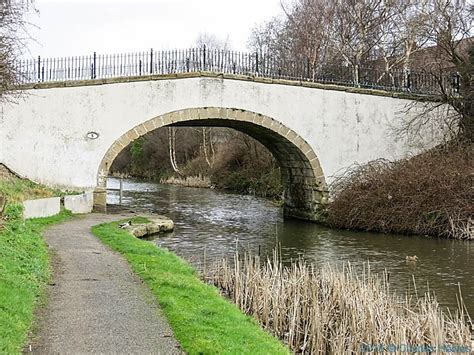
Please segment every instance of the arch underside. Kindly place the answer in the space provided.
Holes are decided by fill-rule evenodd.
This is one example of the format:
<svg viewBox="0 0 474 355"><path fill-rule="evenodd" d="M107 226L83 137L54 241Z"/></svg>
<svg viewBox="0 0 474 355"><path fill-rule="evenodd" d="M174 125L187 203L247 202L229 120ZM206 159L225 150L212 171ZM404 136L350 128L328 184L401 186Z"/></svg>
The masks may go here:
<svg viewBox="0 0 474 355"><path fill-rule="evenodd" d="M98 175L98 186L96 196L99 202L95 207L99 210L105 210L105 202L106 196L105 187L108 171L114 159L126 146L139 137L158 128L168 126L204 126L233 128L252 137L264 145L273 155L280 166L282 181L284 188L284 215L297 218L314 221L320 220L321 208L326 202L328 195L326 182L316 154L306 141L293 131L272 118L253 112L238 109L214 108L195 108L176 111L159 116L135 127L118 139L108 150L101 163Z"/></svg>

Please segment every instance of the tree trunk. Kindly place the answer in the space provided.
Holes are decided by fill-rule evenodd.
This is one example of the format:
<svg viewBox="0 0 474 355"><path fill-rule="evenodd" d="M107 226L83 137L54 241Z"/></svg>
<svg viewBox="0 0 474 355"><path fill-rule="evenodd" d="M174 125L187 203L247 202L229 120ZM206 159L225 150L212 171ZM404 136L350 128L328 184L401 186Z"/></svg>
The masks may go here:
<svg viewBox="0 0 474 355"><path fill-rule="evenodd" d="M171 165L174 171L180 175L181 175L181 173L178 168L176 160L176 145L175 132L175 128L173 127L169 127L168 130L169 150L169 156Z"/></svg>

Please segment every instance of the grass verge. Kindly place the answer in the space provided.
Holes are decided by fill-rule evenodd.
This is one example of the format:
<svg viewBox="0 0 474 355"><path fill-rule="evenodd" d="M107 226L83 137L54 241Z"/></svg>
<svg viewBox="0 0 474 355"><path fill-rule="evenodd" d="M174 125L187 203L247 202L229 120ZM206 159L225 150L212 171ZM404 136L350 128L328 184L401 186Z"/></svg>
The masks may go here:
<svg viewBox="0 0 474 355"><path fill-rule="evenodd" d="M119 221L95 226L91 230L102 242L123 255L130 264L134 272L140 276L156 296L173 330L176 337L185 351L192 354L199 353L229 353L288 354L289 350L280 342L261 328L252 317L243 314L236 306L221 296L216 288L201 281L192 267L173 253L157 247L149 242L137 239L124 230L118 228ZM133 221L137 223L147 221L138 217Z"/></svg>
<svg viewBox="0 0 474 355"><path fill-rule="evenodd" d="M20 201L29 198L55 196L55 191L27 180L17 178L13 176L1 176L0 181L0 195L5 196L8 202L0 219L0 353L21 353L33 321L34 310L44 295L45 287L50 278L49 256L47 246L41 236L41 232L49 225L65 220L70 214L64 211L56 216L26 220L22 219L22 206Z"/></svg>

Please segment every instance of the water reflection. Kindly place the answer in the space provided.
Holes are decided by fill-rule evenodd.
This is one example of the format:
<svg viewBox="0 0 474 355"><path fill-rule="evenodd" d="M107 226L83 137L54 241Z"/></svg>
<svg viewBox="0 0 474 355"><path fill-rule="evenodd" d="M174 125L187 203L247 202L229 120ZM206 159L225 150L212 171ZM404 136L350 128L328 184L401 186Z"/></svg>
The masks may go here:
<svg viewBox="0 0 474 355"><path fill-rule="evenodd" d="M403 293L414 274L419 291L423 291L429 288L435 290L441 304L456 307L456 294L460 283L465 302L471 315L474 315L474 275L471 271L473 265L474 249L473 243L467 242L421 237L376 234L333 230L311 223L295 220L283 220L281 209L264 199L225 193L213 190L180 187L126 180L124 184L124 205L136 211L154 212L167 215L175 221L176 227L174 232L154 239L157 244L170 249L189 260L199 262L205 254L207 259L215 258L234 254L237 241L240 246L269 256L276 244L280 242L284 263L302 257L318 265L349 262L355 265L371 262L371 269L381 271L386 269L390 276L392 288ZM406 255L418 255L419 261L415 264L405 262ZM108 203L118 203L118 193L109 193ZM109 187L118 187L118 180L109 179Z"/></svg>

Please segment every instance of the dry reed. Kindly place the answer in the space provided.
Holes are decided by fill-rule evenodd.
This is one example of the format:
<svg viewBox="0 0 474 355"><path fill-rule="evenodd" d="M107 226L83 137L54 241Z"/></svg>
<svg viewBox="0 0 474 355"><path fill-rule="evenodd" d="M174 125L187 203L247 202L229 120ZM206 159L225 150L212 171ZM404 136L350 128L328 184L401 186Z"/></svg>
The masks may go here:
<svg viewBox="0 0 474 355"><path fill-rule="evenodd" d="M163 184L168 184L184 186L191 187L208 188L212 186L211 182L209 177L205 176L197 175L199 176L194 176L180 177L172 176L166 179L163 179L159 182Z"/></svg>
<svg viewBox="0 0 474 355"><path fill-rule="evenodd" d="M300 260L289 267L283 266L275 252L273 258L262 264L259 257L246 254L242 257L236 254L233 260L224 259L213 266L208 273L208 280L215 285L244 312L255 317L263 327L281 339L296 353L342 354L363 352L364 346L366 350L376 347L384 353L391 344L400 349L404 346L430 346L442 353L440 346L447 344L470 347L472 322L462 305L456 313L443 312L433 295L427 294L421 297L398 296L391 292L387 275L379 276L372 273L368 264L358 272L349 264L340 269L328 266L318 270Z"/></svg>

